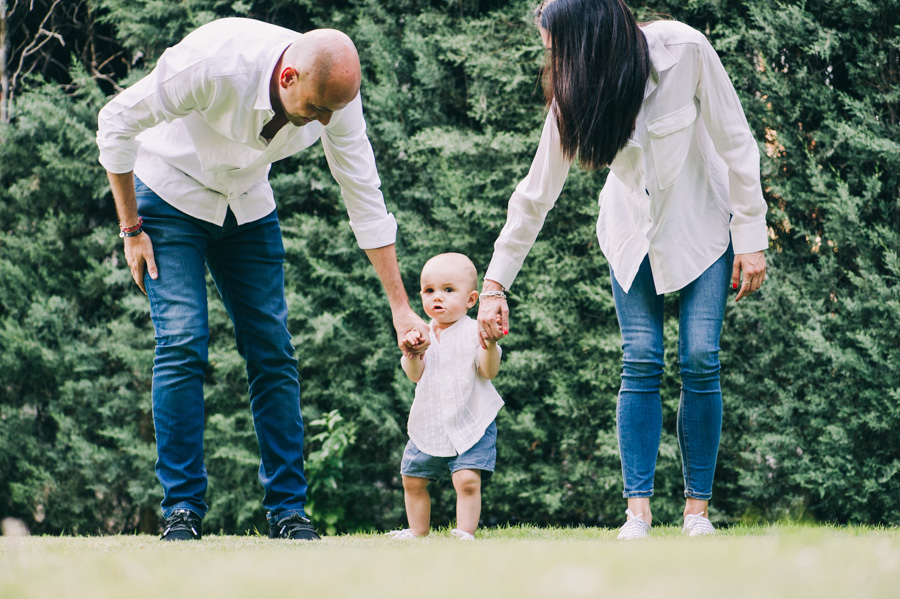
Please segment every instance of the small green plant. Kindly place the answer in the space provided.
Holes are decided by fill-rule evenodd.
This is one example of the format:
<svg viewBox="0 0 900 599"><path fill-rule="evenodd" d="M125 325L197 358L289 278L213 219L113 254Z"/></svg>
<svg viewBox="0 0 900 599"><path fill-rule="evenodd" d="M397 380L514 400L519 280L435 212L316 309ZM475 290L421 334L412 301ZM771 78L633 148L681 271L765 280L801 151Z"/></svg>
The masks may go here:
<svg viewBox="0 0 900 599"><path fill-rule="evenodd" d="M306 472L309 483L309 499L305 508L308 515L316 519L316 525L320 527L328 534L336 534L337 524L344 515L344 509L340 503L328 500L338 490L343 477L343 453L355 440L357 428L355 424L344 420L337 408L329 412L319 419L312 421L309 426L311 430L322 429L310 438L311 450L306 461Z"/></svg>

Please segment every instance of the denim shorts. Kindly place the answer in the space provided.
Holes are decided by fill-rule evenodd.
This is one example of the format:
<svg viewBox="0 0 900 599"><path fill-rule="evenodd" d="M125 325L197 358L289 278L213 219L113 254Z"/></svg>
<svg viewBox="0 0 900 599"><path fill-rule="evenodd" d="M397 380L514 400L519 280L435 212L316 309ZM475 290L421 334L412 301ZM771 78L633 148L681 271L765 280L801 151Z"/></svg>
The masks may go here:
<svg viewBox="0 0 900 599"><path fill-rule="evenodd" d="M437 457L421 452L415 445L412 440L409 440L404 451L401 466L401 474L412 477L425 478L435 481L444 473L449 470L451 474L463 469L477 470L481 471L482 482L488 480L493 474L496 462L496 443L497 431L495 422L491 422L480 440L472 447L459 455L447 457Z"/></svg>

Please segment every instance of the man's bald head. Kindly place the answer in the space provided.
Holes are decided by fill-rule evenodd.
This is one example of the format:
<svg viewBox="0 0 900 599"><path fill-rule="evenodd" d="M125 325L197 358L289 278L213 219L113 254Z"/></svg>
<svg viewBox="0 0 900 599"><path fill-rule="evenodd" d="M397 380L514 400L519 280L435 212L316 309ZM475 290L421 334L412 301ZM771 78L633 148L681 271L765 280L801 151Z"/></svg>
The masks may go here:
<svg viewBox="0 0 900 599"><path fill-rule="evenodd" d="M283 66L294 66L304 84L312 86L316 93L327 97L332 101L339 104L349 103L358 94L361 82L361 71L358 53L351 39L345 33L332 29L317 29L304 34L286 50L283 60Z"/></svg>
<svg viewBox="0 0 900 599"><path fill-rule="evenodd" d="M358 54L353 43L345 33L331 29L312 30L301 36L285 50L273 71L270 84L270 97L276 116L270 137L286 122L301 127L314 121L327 126L336 112L346 108L358 95L361 82L361 72ZM282 119L279 125L276 119Z"/></svg>

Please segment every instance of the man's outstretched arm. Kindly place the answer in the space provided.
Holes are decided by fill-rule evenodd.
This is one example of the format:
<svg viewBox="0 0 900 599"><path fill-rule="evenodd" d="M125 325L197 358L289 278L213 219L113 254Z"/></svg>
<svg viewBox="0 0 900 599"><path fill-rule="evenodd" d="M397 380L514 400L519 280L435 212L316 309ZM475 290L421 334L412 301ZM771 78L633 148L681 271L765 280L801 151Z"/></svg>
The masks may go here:
<svg viewBox="0 0 900 599"><path fill-rule="evenodd" d="M398 345L403 352L408 355L418 355L423 353L427 348L430 342L428 326L410 307L408 299L400 274L394 244L379 248L365 249L366 253L381 281L387 295L392 313L393 324L397 333ZM412 347L404 339L409 331L418 331L420 342Z"/></svg>

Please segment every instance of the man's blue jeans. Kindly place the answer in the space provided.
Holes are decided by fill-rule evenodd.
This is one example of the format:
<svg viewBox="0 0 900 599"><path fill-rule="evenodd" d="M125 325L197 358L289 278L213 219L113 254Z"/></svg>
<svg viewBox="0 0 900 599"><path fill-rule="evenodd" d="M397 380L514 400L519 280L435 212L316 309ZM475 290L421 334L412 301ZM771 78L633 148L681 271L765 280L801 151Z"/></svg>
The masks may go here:
<svg viewBox="0 0 900 599"><path fill-rule="evenodd" d="M697 279L679 291L679 362L682 386L677 418L677 434L681 451L686 497L709 501L711 496L722 422L722 398L719 376L719 344L733 261L733 249L729 249ZM622 336L624 353L622 378L617 407L617 428L624 483L624 498L650 497L653 493L655 469L662 428L662 412L660 384L664 363L663 332L663 296L656 293L649 260L646 256L627 295L612 275L613 293Z"/></svg>
<svg viewBox="0 0 900 599"><path fill-rule="evenodd" d="M270 521L295 513L304 513L307 490L303 464L304 429L300 409L299 377L287 326L287 308L284 289L284 249L277 214L239 226L230 210L222 227L191 217L168 204L136 178L138 209L144 220L143 228L153 243L158 279L145 278L157 343L153 368L152 399L158 456L156 472L165 492L161 506L165 518L175 509L186 508L203 517L207 510L204 498L207 487L207 474L203 458L204 410L203 382L208 360L209 332L205 273L208 266L234 327L238 351L247 363L250 402L261 458L259 477L265 491L263 507L268 510Z"/></svg>

